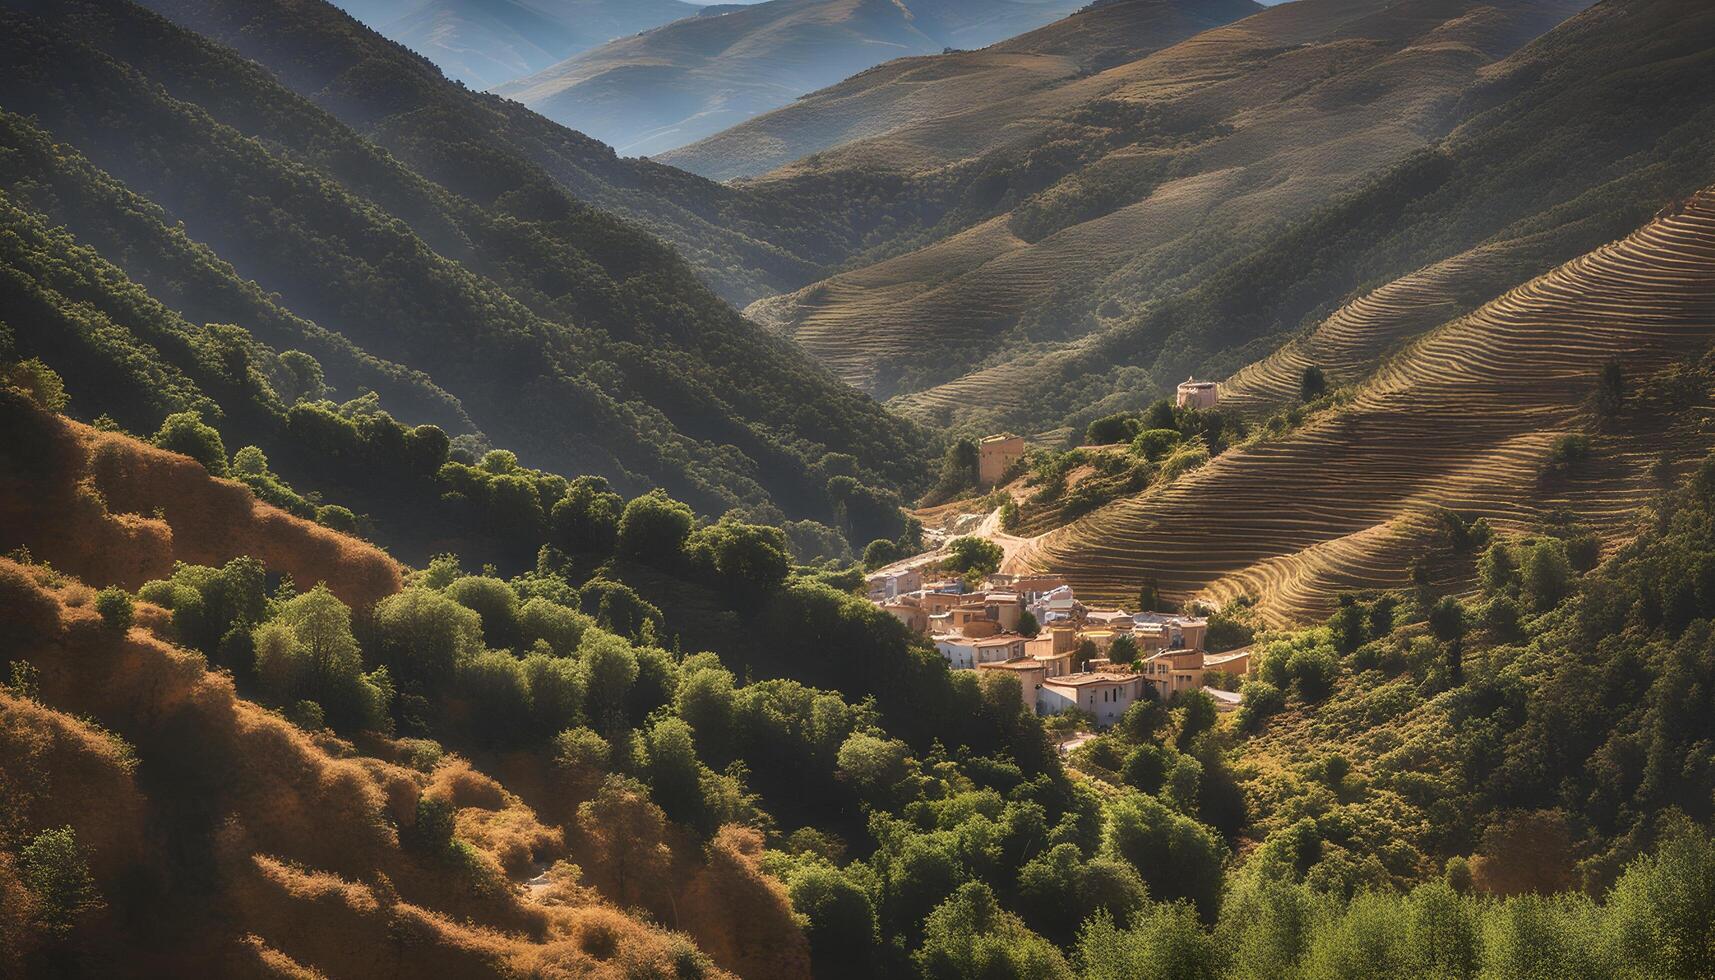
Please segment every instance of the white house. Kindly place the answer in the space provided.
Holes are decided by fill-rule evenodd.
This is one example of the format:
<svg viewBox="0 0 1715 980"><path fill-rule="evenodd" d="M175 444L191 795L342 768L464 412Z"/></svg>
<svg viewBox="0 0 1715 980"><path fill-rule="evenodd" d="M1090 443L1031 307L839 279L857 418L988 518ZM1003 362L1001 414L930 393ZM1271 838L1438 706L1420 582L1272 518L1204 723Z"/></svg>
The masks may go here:
<svg viewBox="0 0 1715 980"><path fill-rule="evenodd" d="M1041 682L1039 699L1044 714L1056 714L1074 706L1094 715L1098 724L1105 726L1113 725L1135 701L1146 696L1145 686L1148 682L1142 675L1104 671L1092 671L1047 678Z"/></svg>

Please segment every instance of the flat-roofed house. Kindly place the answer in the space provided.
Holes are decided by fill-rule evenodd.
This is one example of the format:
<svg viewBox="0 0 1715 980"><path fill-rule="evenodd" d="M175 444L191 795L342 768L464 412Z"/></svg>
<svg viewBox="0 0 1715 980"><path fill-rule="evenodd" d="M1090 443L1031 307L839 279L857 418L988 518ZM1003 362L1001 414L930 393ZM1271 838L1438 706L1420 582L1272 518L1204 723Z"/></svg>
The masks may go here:
<svg viewBox="0 0 1715 980"><path fill-rule="evenodd" d="M1109 671L1074 673L1041 681L1041 697L1044 714L1056 714L1075 706L1094 715L1098 724L1105 726L1113 725L1135 701L1146 696L1145 686L1148 682L1142 675Z"/></svg>
<svg viewBox="0 0 1715 980"><path fill-rule="evenodd" d="M1195 650L1170 650L1159 652L1143 659L1139 673L1152 684L1164 700L1177 693L1202 687L1205 668L1203 652Z"/></svg>
<svg viewBox="0 0 1715 980"><path fill-rule="evenodd" d="M1204 667L1208 670L1216 670L1238 676L1245 676L1250 672L1252 646L1219 654L1209 654L1204 657Z"/></svg>
<svg viewBox="0 0 1715 980"><path fill-rule="evenodd" d="M999 483L1013 464L1024 455L1025 443L1022 437L1007 433L985 437L979 443L979 483L984 486L993 486Z"/></svg>
<svg viewBox="0 0 1715 980"><path fill-rule="evenodd" d="M923 576L920 569L906 569L900 571L875 575L867 579L868 595L871 600L879 602L904 594L920 590L923 586Z"/></svg>
<svg viewBox="0 0 1715 980"><path fill-rule="evenodd" d="M1024 637L1018 634L1002 634L979 637L972 637L957 633L939 633L932 637L935 646L947 661L952 669L972 669L981 664L1023 658Z"/></svg>
<svg viewBox="0 0 1715 980"><path fill-rule="evenodd" d="M1143 612L1133 615L1133 635L1143 650L1168 649L1203 649L1207 628L1207 618L1154 612Z"/></svg>
<svg viewBox="0 0 1715 980"><path fill-rule="evenodd" d="M904 595L887 600L880 605L881 609L898 619L909 629L915 632L927 632L929 625L927 612L916 596Z"/></svg>
<svg viewBox="0 0 1715 980"><path fill-rule="evenodd" d="M1219 400L1219 384L1211 381L1198 381L1192 376L1176 387L1176 403L1178 407L1204 410L1214 408Z"/></svg>

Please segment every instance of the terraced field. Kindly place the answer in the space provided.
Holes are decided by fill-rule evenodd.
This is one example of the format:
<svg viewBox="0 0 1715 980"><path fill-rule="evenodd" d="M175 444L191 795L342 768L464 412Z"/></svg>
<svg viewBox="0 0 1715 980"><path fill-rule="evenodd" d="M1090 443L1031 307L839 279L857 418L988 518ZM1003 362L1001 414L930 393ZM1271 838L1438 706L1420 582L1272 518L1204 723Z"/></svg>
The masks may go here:
<svg viewBox="0 0 1715 980"><path fill-rule="evenodd" d="M1175 597L1202 595L1221 602L1248 592L1271 623L1322 617L1342 590L1403 585L1411 559L1423 555L1437 507L1487 518L1503 531L1529 530L1551 511L1565 510L1612 543L1624 537L1637 509L1655 490L1652 467L1664 456L1680 464L1707 451L1715 437L1694 413L1660 412L1648 386L1651 375L1706 351L1715 339L1715 189L1705 189L1622 240L1587 254L1423 335L1385 363L1362 385L1350 407L1286 438L1231 452L1169 487L1111 505L1036 542L1026 560L1034 567L1064 572L1082 593L1099 600L1126 600L1149 578ZM1330 329L1383 338L1407 335L1436 304L1433 283L1449 268L1408 276L1347 309ZM1596 374L1608 360L1618 360L1637 392L1615 422L1602 426L1588 405ZM1552 444L1563 434L1589 432L1592 457L1569 476L1545 479L1539 474ZM1245 384L1266 392L1270 372L1259 366Z"/></svg>
<svg viewBox="0 0 1715 980"><path fill-rule="evenodd" d="M1381 9L1361 0L1306 0L1259 13L1107 70L1031 89L1006 100L924 119L780 168L755 184L775 189L841 169L922 175L942 170L1006 168L1013 156L1079 143L1105 147L1008 213L964 228L912 251L752 305L748 315L794 338L844 379L884 399L932 388L984 367L991 355L1037 343L1067 348L1097 328L1078 315L1111 296L1110 318L1213 275L1251 244L1324 205L1445 134L1454 120L1448 109L1496 62L1579 9L1585 0L1534 0L1495 8L1458 0L1411 0ZM1004 388L977 381L922 403L929 417L951 413L972 427L1008 413ZM938 375L919 374L926 337L936 343ZM1032 320L1054 325L1034 340ZM916 401L897 406L915 415Z"/></svg>

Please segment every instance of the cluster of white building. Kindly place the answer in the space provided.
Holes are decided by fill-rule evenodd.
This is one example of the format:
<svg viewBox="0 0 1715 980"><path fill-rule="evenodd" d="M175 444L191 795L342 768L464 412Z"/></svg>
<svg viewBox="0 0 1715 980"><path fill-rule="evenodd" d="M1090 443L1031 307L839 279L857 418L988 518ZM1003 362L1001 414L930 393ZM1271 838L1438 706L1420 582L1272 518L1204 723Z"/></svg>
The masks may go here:
<svg viewBox="0 0 1715 980"><path fill-rule="evenodd" d="M952 669L1005 670L1017 676L1026 708L1040 714L1054 714L1076 707L1094 715L1099 725L1112 725L1133 702L1148 695L1147 684L1159 698L1204 685L1204 673L1213 669L1242 676L1250 668L1248 650L1213 656L1204 650L1207 620L1198 616L1085 607L1064 580L1055 576L993 576L978 589L969 591L961 580L926 581L921 570L912 569L872 577L869 581L869 598L914 631L927 635ZM1114 665L1106 654L1120 636L1128 636L1138 651L1135 663ZM1027 610L1040 628L1035 636L1026 636L1017 630Z"/></svg>

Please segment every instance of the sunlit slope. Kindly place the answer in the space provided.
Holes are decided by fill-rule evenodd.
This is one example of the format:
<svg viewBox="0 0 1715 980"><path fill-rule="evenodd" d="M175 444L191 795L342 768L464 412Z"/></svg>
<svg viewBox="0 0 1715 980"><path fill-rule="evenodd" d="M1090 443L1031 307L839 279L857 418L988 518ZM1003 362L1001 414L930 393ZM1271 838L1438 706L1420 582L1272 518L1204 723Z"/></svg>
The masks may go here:
<svg viewBox="0 0 1715 980"><path fill-rule="evenodd" d="M958 51L898 59L860 73L768 113L658 157L663 162L720 180L753 176L832 147L916 126L929 119L941 119L980 112L1054 83L1133 60L1211 28L1245 17L1262 9L1252 0L1130 0L1084 9L1055 23L977 51Z"/></svg>
<svg viewBox="0 0 1715 980"><path fill-rule="evenodd" d="M1228 25L1109 71L1039 90L1015 100L861 141L785 168L767 179L788 186L819 168L879 168L922 172L958 165L977 175L992 170L1024 180L1036 169L1065 174L999 215L895 257L750 306L752 317L795 338L844 378L884 398L942 385L998 356L1026 356L1103 328L1094 316L1121 316L1152 292L1199 283L1277 231L1436 140L1453 124L1451 109L1486 67L1579 8L1582 3L1517 3L1498 8L1445 0L1411 0L1383 8L1341 0L1304 0ZM925 366L919 346L931 338L943 353ZM1069 147L1081 147L1076 163L1057 162ZM966 412L994 410L979 398Z"/></svg>
<svg viewBox="0 0 1715 980"><path fill-rule="evenodd" d="M1649 471L1662 456L1680 460L1705 452L1711 439L1701 427L1677 422L1651 384L1651 375L1706 350L1715 335L1715 193L1706 189L1625 239L1581 257L1422 337L1384 365L1362 386L1351 406L1301 432L1227 454L1162 491L1119 502L1047 537L1032 557L1037 565L1064 571L1081 592L1099 599L1127 599L1150 578L1175 595L1256 596L1269 621L1303 620L1323 615L1341 590L1405 585L1409 561L1425 553L1425 536L1437 507L1486 518L1505 530L1527 528L1560 509L1609 537L1621 535L1656 485ZM1609 359L1619 361L1635 392L1617 420L1601 426L1589 406L1595 375ZM1566 477L1540 475L1551 446L1562 434L1590 430L1592 457Z"/></svg>

